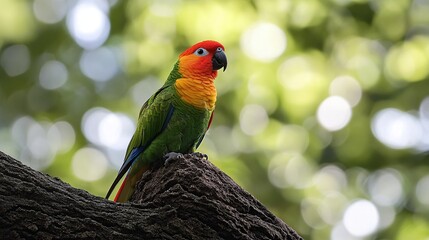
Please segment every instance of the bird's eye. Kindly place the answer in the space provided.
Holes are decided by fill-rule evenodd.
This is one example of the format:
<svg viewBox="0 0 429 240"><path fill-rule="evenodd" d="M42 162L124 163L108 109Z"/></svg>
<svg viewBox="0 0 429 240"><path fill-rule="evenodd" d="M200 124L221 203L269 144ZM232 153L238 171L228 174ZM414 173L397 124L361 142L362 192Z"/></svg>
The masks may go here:
<svg viewBox="0 0 429 240"><path fill-rule="evenodd" d="M224 50L220 47L219 47L215 50L218 52L222 52Z"/></svg>
<svg viewBox="0 0 429 240"><path fill-rule="evenodd" d="M194 54L197 56L204 56L208 55L209 52L205 49L203 48L197 48L199 49L195 50Z"/></svg>

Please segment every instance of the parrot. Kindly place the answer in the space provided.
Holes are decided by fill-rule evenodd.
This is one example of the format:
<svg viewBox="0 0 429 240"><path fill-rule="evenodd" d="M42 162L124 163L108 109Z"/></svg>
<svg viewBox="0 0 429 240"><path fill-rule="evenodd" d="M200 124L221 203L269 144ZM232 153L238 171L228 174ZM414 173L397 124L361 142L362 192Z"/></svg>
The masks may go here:
<svg viewBox="0 0 429 240"><path fill-rule="evenodd" d="M177 155L195 152L201 143L212 122L217 96L217 92L214 83L218 70L223 68L224 72L227 67L227 59L224 46L219 42L211 40L206 40L195 44L181 53L162 87L151 96L143 105L140 111L136 128L127 148L123 164L119 170L118 174L104 198L108 199L115 187L126 173L126 175L115 197L113 202L128 202L132 196L137 182L142 176L154 163L163 160L167 161Z"/></svg>

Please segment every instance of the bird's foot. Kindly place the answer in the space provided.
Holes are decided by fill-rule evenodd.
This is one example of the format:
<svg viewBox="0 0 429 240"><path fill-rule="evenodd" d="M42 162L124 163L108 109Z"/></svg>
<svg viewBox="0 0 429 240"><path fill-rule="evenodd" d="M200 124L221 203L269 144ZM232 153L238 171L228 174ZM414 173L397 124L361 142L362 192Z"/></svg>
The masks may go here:
<svg viewBox="0 0 429 240"><path fill-rule="evenodd" d="M182 158L184 157L182 153L170 152L164 155L164 166L165 166L169 165L172 161L173 160L178 158Z"/></svg>
<svg viewBox="0 0 429 240"><path fill-rule="evenodd" d="M207 160L209 159L207 154L205 154L200 152L196 152L194 153L197 157L204 158Z"/></svg>

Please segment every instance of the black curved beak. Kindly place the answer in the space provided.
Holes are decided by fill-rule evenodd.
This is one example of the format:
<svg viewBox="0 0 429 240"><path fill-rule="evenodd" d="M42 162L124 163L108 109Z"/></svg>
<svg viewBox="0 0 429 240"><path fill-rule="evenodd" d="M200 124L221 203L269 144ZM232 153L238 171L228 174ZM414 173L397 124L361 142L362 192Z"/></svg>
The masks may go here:
<svg viewBox="0 0 429 240"><path fill-rule="evenodd" d="M222 49L218 49L212 58L212 66L213 70L218 70L222 68L223 66L223 70L224 72L227 67L227 59L225 54L223 50Z"/></svg>

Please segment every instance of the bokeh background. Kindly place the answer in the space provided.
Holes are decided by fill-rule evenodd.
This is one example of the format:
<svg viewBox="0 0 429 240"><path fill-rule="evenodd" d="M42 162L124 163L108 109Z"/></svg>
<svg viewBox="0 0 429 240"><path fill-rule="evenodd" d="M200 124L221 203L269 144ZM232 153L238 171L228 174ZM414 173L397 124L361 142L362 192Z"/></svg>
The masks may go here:
<svg viewBox="0 0 429 240"><path fill-rule="evenodd" d="M181 51L200 40L213 39L224 43L229 61L228 70L217 77L218 101L214 122L199 150L209 155L211 161L307 239L429 239L429 65L429 0L315 0L191 1L177 0L129 1L107 0L0 0L0 149L35 169L58 177L74 186L104 197L123 160L125 149L134 130L139 109L146 99L162 85Z"/></svg>

